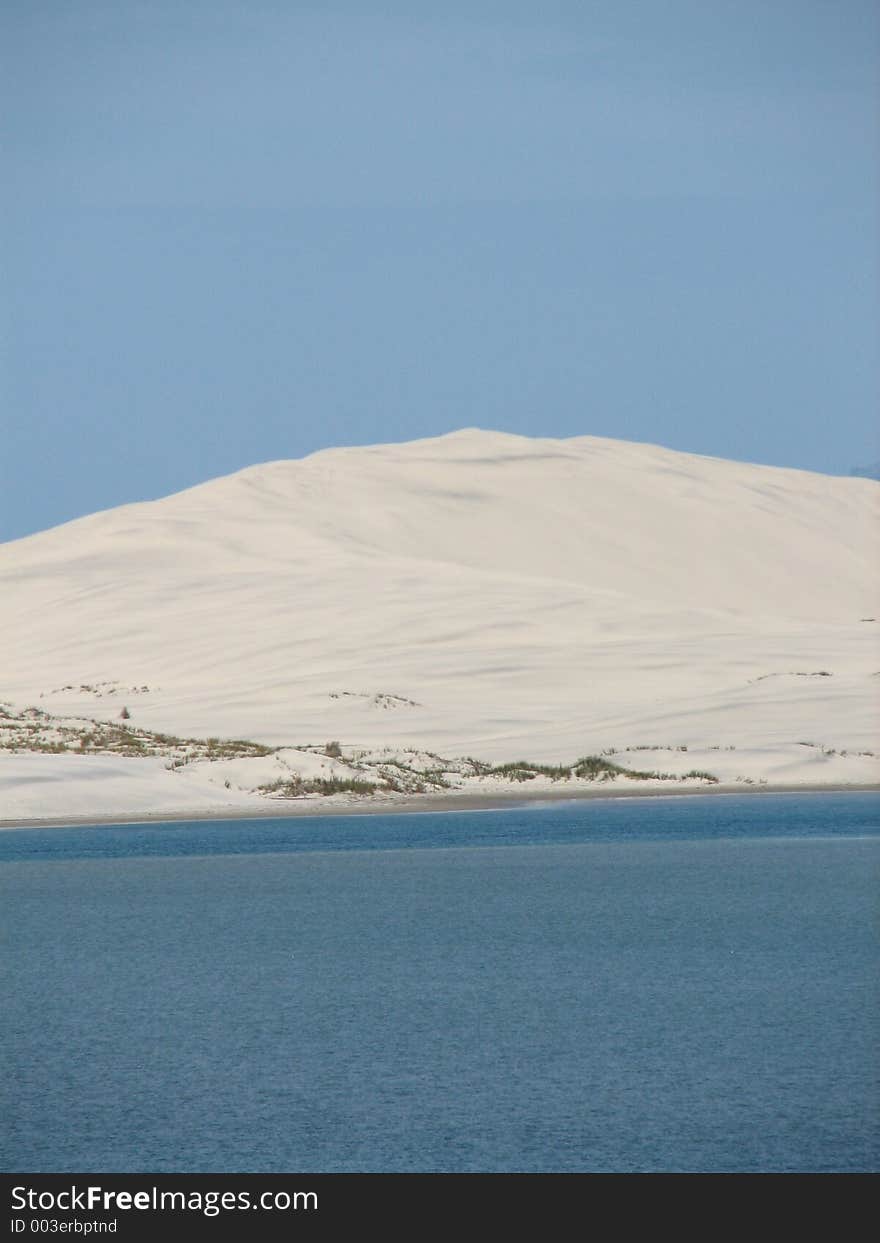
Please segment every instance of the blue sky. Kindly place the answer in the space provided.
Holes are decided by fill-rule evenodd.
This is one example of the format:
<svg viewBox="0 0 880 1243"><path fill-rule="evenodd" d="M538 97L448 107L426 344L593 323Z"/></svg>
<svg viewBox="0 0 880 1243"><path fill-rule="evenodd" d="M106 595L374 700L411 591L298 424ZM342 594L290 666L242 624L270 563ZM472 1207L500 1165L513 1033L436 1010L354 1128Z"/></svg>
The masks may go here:
<svg viewBox="0 0 880 1243"><path fill-rule="evenodd" d="M409 439L474 425L528 434L613 436L739 459L839 473L878 459L880 264L878 257L878 7L870 0L593 0L430 5L242 0L2 0L4 150L0 540L13 538L100 508L158 496L259 461L298 456L327 446Z"/></svg>

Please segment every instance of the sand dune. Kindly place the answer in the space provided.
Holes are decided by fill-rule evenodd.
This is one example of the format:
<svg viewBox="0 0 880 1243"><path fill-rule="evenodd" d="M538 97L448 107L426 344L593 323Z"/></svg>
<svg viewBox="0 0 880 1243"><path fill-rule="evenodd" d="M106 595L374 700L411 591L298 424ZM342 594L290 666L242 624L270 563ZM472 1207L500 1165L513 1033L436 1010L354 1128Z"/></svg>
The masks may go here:
<svg viewBox="0 0 880 1243"><path fill-rule="evenodd" d="M0 547L0 700L60 715L114 720L125 705L135 726L178 734L247 738L275 747L340 739L348 747L410 746L497 762L522 756L555 763L607 748L686 746L704 768L712 757L724 780L857 781L875 780L880 733L880 555L877 482L731 462L592 437L550 441L470 429L428 441L327 451L302 459L256 466L164 499L103 512ZM56 815L66 782L37 783L29 796L17 778L16 816L26 804ZM11 774L15 757L0 755L0 772Z"/></svg>

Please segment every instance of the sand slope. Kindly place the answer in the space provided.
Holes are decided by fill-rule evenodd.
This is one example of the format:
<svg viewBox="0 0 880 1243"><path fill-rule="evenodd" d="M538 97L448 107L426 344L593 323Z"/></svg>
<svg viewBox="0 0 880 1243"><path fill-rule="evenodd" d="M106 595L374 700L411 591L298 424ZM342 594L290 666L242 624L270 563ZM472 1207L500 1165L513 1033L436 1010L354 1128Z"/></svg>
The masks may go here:
<svg viewBox="0 0 880 1243"><path fill-rule="evenodd" d="M869 751L880 752L880 620L880 552L880 486L874 481L755 466L592 437L550 441L469 429L432 440L325 452L250 468L164 499L100 513L0 547L0 700L57 713L110 719L126 704L136 725L183 734L248 738L274 745L340 740L353 746L410 745L497 761L521 757L556 762L608 747L687 745L691 754L730 758L753 779L863 781L876 777Z"/></svg>

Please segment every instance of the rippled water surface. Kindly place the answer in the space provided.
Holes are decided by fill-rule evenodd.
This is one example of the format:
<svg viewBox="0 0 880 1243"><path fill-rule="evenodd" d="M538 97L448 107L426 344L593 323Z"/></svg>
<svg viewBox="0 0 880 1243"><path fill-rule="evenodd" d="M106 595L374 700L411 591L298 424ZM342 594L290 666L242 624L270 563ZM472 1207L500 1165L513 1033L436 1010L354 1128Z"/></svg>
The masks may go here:
<svg viewBox="0 0 880 1243"><path fill-rule="evenodd" d="M878 1168L877 896L880 802L870 793L595 802L495 812L10 831L0 834L4 1061L0 1159L5 1170L59 1171L610 1170L861 1170Z"/></svg>

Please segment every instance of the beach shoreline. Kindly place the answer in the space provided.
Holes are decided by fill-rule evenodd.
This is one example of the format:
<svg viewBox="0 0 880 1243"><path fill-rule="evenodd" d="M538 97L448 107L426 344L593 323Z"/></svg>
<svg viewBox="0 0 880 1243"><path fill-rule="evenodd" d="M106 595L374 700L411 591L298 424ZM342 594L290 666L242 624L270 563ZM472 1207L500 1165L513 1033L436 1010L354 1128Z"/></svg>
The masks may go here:
<svg viewBox="0 0 880 1243"><path fill-rule="evenodd" d="M147 824L290 819L322 817L377 816L391 815L510 810L539 804L639 798L643 799L774 794L812 794L880 792L879 783L849 784L838 783L810 784L757 784L739 783L679 788L668 787L529 792L430 794L384 800L365 798L363 802L328 805L329 800L277 800L267 807L218 808L213 810L144 812L62 817L0 819L0 830L67 828L95 826L134 826Z"/></svg>

